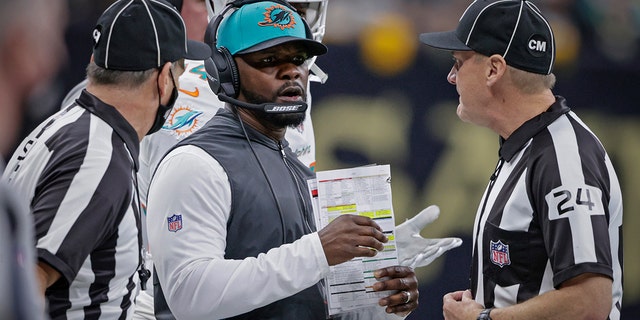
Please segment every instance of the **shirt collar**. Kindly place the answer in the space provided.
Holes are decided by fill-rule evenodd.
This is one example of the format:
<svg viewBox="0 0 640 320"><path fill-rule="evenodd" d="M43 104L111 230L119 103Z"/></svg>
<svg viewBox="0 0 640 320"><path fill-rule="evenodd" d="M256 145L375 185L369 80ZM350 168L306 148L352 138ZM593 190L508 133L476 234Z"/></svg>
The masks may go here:
<svg viewBox="0 0 640 320"><path fill-rule="evenodd" d="M116 108L101 101L101 100L84 89L81 93L80 97L77 99L78 105L84 108L104 121L112 128L125 144L132 156L136 172L138 171L139 167L138 157L139 155L139 141L137 133L128 121L118 112Z"/></svg>
<svg viewBox="0 0 640 320"><path fill-rule="evenodd" d="M538 115L527 121L517 129L511 135L507 140L500 138L500 144L499 157L508 162L525 146L528 141L562 115L567 113L571 110L566 104L566 100L561 96L555 96L556 100L546 111Z"/></svg>

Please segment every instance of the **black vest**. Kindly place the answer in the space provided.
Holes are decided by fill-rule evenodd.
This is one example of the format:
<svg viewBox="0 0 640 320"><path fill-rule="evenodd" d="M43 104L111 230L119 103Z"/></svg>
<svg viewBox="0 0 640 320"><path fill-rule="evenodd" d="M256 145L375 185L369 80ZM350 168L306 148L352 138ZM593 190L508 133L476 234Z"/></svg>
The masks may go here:
<svg viewBox="0 0 640 320"><path fill-rule="evenodd" d="M251 144L247 140L237 118L229 110L221 109L205 126L181 142L177 145L194 145L204 150L221 164L229 178L232 199L230 219L227 224L227 233L225 253L225 259L243 259L247 257L256 257L260 254L286 243L290 243L315 230L309 194L306 180L315 177L313 173L297 159L288 146L286 140L279 143L263 135L245 124L245 128ZM324 302L318 284L299 293L242 315L236 316L231 319L325 319Z"/></svg>

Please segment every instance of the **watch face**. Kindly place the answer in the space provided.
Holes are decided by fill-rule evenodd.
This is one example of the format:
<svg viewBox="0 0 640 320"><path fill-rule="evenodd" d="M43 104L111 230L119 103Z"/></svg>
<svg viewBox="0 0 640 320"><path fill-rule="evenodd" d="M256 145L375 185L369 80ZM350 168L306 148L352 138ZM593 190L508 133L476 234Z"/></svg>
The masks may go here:
<svg viewBox="0 0 640 320"><path fill-rule="evenodd" d="M482 311L479 315L477 319L478 320L491 320L490 313L492 309L493 308L489 308L482 310Z"/></svg>

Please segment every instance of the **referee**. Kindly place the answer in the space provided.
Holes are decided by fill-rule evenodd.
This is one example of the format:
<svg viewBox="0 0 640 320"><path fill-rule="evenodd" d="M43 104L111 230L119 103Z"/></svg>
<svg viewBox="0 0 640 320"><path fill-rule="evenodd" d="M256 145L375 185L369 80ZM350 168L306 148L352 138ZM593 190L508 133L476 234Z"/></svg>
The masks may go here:
<svg viewBox="0 0 640 320"><path fill-rule="evenodd" d="M160 128L177 95L178 78L183 71L184 58L201 60L210 56L210 49L203 43L187 41L184 23L178 12L164 0L129 0L116 2L101 15L93 32L95 43L91 62L87 68L88 85L76 102L43 122L22 142L8 164L3 177L29 204L35 223L37 260L36 277L48 305L49 316L53 319L126 319L131 317L138 284L138 271L141 261L139 205L135 176L138 169L139 140Z"/></svg>
<svg viewBox="0 0 640 320"><path fill-rule="evenodd" d="M420 38L425 44L452 52L454 63L447 80L455 86L460 96L456 114L464 121L489 128L500 136L499 159L477 211L473 233L474 241L470 290L450 293L443 297L443 312L446 319L619 319L622 300L622 197L618 180L607 152L594 134L569 107L565 99L552 93L555 77L552 72L555 55L554 36L549 24L532 2L524 0L487 0L473 2L463 14L455 31L422 34Z"/></svg>

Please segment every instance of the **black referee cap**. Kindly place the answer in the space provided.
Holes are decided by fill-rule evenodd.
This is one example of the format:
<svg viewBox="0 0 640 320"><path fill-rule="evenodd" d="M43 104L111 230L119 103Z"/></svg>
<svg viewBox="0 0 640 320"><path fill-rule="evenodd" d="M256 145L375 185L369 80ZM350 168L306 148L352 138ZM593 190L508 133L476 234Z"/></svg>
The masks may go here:
<svg viewBox="0 0 640 320"><path fill-rule="evenodd" d="M106 69L126 71L141 71L160 67L167 62L173 62L183 58L195 60L203 60L211 56L211 51L209 46L202 42L187 40L185 24L179 13L173 5L163 0L118 0L107 9L99 19L93 33L95 45L93 50L94 60L97 65Z"/></svg>
<svg viewBox="0 0 640 320"><path fill-rule="evenodd" d="M472 50L487 56L498 54L502 55L508 64L519 69L540 74L551 74L555 58L555 41L552 29L537 7L532 2L524 0L475 0L465 11L460 19L457 29L453 31L425 33L420 35L421 42L436 48L457 51L468 51Z"/></svg>

